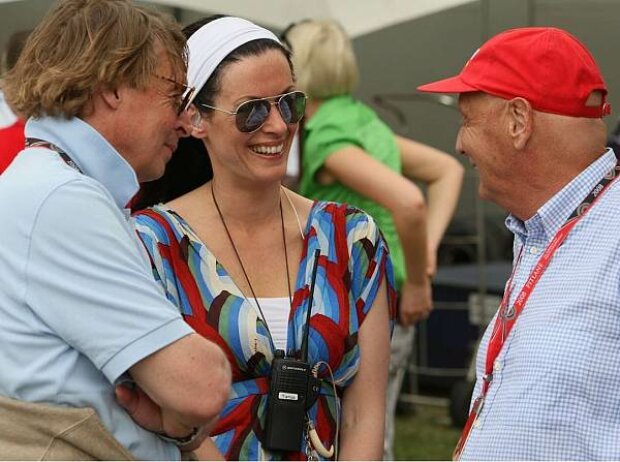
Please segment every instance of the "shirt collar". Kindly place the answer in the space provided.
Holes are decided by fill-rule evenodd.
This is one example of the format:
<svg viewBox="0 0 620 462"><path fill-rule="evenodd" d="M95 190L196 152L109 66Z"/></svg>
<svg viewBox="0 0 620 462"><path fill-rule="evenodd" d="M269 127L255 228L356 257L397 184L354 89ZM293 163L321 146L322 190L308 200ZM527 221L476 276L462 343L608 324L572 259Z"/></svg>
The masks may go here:
<svg viewBox="0 0 620 462"><path fill-rule="evenodd" d="M553 237L571 214L603 177L607 173L616 165L617 159L613 150L608 148L602 155L537 210L536 214L524 222L513 215L508 216L505 223L508 229L522 238L533 231L542 231L548 240Z"/></svg>
<svg viewBox="0 0 620 462"><path fill-rule="evenodd" d="M130 200L138 191L139 185L135 172L128 163L104 137L86 122L76 117L69 119L46 117L35 119L29 119L25 128L26 137L44 140L57 146L64 151L78 166L84 174L100 182L109 191L118 207L123 209Z"/></svg>

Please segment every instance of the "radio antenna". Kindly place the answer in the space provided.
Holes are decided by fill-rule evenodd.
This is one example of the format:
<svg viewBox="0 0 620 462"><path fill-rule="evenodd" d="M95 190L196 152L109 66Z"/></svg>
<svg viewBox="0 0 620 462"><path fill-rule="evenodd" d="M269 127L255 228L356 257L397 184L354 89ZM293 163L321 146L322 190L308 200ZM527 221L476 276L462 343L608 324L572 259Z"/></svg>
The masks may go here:
<svg viewBox="0 0 620 462"><path fill-rule="evenodd" d="M318 262L320 255L320 249L316 249L314 255L314 264L311 279L311 284L309 297L308 302L308 306L306 316L306 322L305 322L301 348L301 360L307 363L308 349L308 342L310 321L313 302L313 298L315 287L318 266Z"/></svg>

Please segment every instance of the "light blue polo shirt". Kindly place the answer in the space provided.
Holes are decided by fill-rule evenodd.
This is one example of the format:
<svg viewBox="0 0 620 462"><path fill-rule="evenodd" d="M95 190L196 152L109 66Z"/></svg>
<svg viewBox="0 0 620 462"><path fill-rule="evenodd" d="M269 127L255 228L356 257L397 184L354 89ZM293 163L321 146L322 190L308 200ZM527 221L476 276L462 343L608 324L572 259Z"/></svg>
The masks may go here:
<svg viewBox="0 0 620 462"><path fill-rule="evenodd" d="M123 208L138 189L136 175L130 166L100 134L80 119L41 118L27 122L26 136L45 140L58 146L74 160L84 174L66 164L56 152L43 148L30 148L22 151L0 179L0 395L25 401L51 403L75 407L93 407L109 431L139 459L180 459L176 446L139 427L115 401L113 385L134 364L158 350L193 332L172 304L168 302L153 279L149 263Z"/></svg>

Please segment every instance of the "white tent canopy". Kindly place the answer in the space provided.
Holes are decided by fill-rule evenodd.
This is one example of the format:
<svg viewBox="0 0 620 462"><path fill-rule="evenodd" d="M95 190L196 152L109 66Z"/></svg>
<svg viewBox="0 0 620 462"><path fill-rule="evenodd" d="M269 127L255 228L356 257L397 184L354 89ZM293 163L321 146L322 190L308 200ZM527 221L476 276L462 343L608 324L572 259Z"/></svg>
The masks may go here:
<svg viewBox="0 0 620 462"><path fill-rule="evenodd" d="M474 0L260 0L256 1L246 0L147 0L147 2L208 13L220 13L241 16L266 26L281 29L293 22L308 18L330 18L338 20L352 37L360 36L386 27L467 3ZM16 3L23 0L0 0L0 4L5 3Z"/></svg>
<svg viewBox="0 0 620 462"><path fill-rule="evenodd" d="M473 1L471 0L264 0L260 1L218 0L150 0L151 2L200 11L222 13L241 16L267 26L282 29L291 23L306 18L332 18L338 20L352 37L363 35L386 27Z"/></svg>

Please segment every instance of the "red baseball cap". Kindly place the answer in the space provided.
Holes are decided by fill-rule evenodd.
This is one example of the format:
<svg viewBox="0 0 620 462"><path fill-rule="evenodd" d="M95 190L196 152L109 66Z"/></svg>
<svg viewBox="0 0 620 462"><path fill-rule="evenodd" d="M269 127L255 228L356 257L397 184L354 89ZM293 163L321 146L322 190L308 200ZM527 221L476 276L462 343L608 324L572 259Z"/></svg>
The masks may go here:
<svg viewBox="0 0 620 462"><path fill-rule="evenodd" d="M481 46L472 56L458 75L453 77L420 86L416 89L422 92L437 93L463 93L480 91L506 99L522 97L528 100L534 109L544 112L576 117L600 118L609 114L611 110L610 105L606 102L607 88L596 63L586 47L576 38L564 30L547 27L529 27L509 30L496 35ZM596 91L602 92L602 103L596 106L586 105L589 96Z"/></svg>

